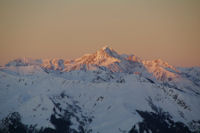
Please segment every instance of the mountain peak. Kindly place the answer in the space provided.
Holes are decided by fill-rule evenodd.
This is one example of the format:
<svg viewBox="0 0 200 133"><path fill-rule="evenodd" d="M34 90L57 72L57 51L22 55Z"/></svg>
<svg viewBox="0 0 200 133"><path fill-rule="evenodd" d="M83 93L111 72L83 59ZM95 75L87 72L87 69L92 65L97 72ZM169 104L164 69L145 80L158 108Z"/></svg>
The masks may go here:
<svg viewBox="0 0 200 133"><path fill-rule="evenodd" d="M102 56L108 57L119 58L120 55L113 49L107 45L103 47L95 53L97 53L97 55Z"/></svg>
<svg viewBox="0 0 200 133"><path fill-rule="evenodd" d="M113 52L117 53L112 49L112 48L107 45L103 47L98 51L102 51L108 54L112 53Z"/></svg>
<svg viewBox="0 0 200 133"><path fill-rule="evenodd" d="M106 45L101 48L103 50L114 50L108 45Z"/></svg>

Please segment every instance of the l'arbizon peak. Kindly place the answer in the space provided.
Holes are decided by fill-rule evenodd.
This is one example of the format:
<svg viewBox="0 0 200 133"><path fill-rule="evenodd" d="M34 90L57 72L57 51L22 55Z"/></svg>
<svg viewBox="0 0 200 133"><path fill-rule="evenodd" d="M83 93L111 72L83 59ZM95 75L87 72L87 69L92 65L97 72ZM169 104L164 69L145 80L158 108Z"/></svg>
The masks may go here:
<svg viewBox="0 0 200 133"><path fill-rule="evenodd" d="M42 59L20 58L10 61L4 66L0 68L0 133L8 133L12 132L19 133L103 133L142 133L146 132L159 133L192 133L200 132L200 68L196 67L186 68L176 67L160 59L152 60L144 60L133 54L129 55L125 54L121 54L110 47L106 46L93 53L84 55L76 59L69 60L56 58L50 59Z"/></svg>

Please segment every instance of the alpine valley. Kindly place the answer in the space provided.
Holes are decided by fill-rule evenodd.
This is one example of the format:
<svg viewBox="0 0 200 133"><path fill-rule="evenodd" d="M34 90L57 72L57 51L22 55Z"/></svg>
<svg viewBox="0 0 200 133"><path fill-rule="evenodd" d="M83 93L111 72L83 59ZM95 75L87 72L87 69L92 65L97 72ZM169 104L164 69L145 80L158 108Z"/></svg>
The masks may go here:
<svg viewBox="0 0 200 133"><path fill-rule="evenodd" d="M175 67L160 59L148 61L140 58L134 55L119 54L110 47L106 46L92 54L87 54L79 58L71 60L57 59L39 59L21 58L13 60L0 67L0 133L200 133L200 67L193 67L187 68L179 67Z"/></svg>

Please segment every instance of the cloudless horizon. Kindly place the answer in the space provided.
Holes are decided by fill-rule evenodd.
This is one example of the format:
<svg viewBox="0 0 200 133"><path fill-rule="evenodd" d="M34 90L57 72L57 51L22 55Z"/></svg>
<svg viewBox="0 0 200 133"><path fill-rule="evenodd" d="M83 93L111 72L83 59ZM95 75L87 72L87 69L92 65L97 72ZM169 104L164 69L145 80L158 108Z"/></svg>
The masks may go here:
<svg viewBox="0 0 200 133"><path fill-rule="evenodd" d="M41 1L37 0L33 1L21 0L17 1L13 0L0 0L0 65L2 65L13 59L21 57L40 58L55 58L72 59L77 58L87 53L92 53L106 45L108 45L121 54L133 54L147 60L151 60L159 58L173 65L186 67L193 66L200 66L200 1L196 0L150 0L103 0L99 1L85 0L48 0Z"/></svg>

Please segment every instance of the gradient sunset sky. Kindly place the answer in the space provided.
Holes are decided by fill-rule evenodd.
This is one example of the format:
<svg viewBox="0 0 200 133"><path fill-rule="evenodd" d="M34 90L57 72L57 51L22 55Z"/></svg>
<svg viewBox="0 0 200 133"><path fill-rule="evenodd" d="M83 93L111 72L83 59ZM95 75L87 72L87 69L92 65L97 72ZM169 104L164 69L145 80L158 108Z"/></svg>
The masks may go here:
<svg viewBox="0 0 200 133"><path fill-rule="evenodd" d="M200 0L31 0L0 0L0 66L9 60L21 57L44 58L58 58L71 59L79 57L86 53L92 53L99 49L105 45L108 45L120 53L134 54L144 59L155 59L160 58L168 62L173 65L180 66L200 66Z"/></svg>

